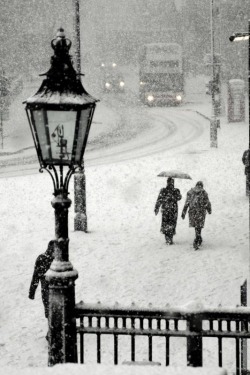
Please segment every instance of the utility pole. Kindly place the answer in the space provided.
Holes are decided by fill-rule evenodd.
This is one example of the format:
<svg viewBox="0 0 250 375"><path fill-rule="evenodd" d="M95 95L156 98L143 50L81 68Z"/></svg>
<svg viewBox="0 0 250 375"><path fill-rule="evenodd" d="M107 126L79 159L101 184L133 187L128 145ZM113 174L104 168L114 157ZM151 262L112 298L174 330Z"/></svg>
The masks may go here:
<svg viewBox="0 0 250 375"><path fill-rule="evenodd" d="M214 147L216 148L218 147L217 138L217 134L218 120L216 115L215 88L215 57L214 36L214 0L211 0L211 5L210 9L211 13L210 17L211 27L211 50L212 70L212 93L211 91L212 99L212 118L210 122L210 147Z"/></svg>
<svg viewBox="0 0 250 375"><path fill-rule="evenodd" d="M1 145L2 151L4 147L3 144L3 119L2 108L1 111L1 115L0 113L1 117Z"/></svg>
<svg viewBox="0 0 250 375"><path fill-rule="evenodd" d="M78 79L80 79L81 67L81 56L80 37L80 9L79 0L73 0L74 10L74 32L75 52L75 57L76 67L76 71L78 75Z"/></svg>
<svg viewBox="0 0 250 375"><path fill-rule="evenodd" d="M74 209L75 213L74 224L74 231L80 231L87 232L87 224L86 201L86 182L84 166L84 158L82 164L82 169L74 175ZM76 46L75 55L76 71L78 75L78 79L81 80L81 60L80 37L80 9L79 0L73 0L74 14L74 45Z"/></svg>
<svg viewBox="0 0 250 375"><path fill-rule="evenodd" d="M218 114L221 115L224 107L223 103L222 92L221 72L222 59L221 48L221 4L221 0L217 0L217 14L219 26L218 27L218 49L219 53L218 58L219 59L218 62L217 70L218 74L218 80L217 84L218 88L218 106L217 111L218 109Z"/></svg>

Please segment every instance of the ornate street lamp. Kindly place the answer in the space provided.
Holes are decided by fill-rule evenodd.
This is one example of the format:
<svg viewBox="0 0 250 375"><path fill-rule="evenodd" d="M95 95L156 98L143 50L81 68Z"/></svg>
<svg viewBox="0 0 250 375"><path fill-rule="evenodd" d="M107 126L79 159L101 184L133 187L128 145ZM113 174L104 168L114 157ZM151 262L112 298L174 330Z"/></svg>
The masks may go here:
<svg viewBox="0 0 250 375"><path fill-rule="evenodd" d="M49 282L49 358L48 362L50 366L57 363L76 362L77 358L76 347L76 330L73 312L75 304L75 291L74 282L79 275L69 260L68 249L68 209L72 203L68 196L68 189L70 178L75 171L82 168L81 165L97 100L86 92L73 67L69 50L71 46L71 41L65 37L64 30L59 28L56 38L50 42L55 54L51 58L51 67L48 72L44 74L46 77L36 94L26 100L26 110L37 154L40 164L40 172L47 171L53 180L54 190L54 198L51 203L55 211L55 240L54 259L45 277ZM63 173L63 167L67 168L65 175Z"/></svg>
<svg viewBox="0 0 250 375"><path fill-rule="evenodd" d="M230 41L233 42L237 42L244 41L248 40L248 51L249 49L248 58L248 103L249 101L248 109L249 127L250 125L250 20L248 20L248 31L246 32L240 32L232 34L229 38ZM246 195L249 195L250 176L248 173L246 176ZM249 141L248 148L250 148L250 139Z"/></svg>

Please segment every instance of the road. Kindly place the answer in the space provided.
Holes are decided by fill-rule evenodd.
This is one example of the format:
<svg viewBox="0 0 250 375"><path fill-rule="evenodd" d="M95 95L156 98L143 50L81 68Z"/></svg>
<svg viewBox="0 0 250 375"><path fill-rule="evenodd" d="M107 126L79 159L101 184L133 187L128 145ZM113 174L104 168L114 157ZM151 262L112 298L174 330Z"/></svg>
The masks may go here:
<svg viewBox="0 0 250 375"><path fill-rule="evenodd" d="M93 124L91 129L88 143L85 154L85 167L94 166L102 164L115 163L151 155L166 150L176 148L188 143L201 136L207 124L204 124L204 119L197 114L184 107L166 107L148 108L140 103L134 90L128 89L125 94L110 94L102 95L100 92L102 106L99 112L99 116L106 124L103 131L96 131L92 129L99 125ZM0 177L16 176L37 173L39 167L36 154L34 148L27 143L28 146L14 152L0 154ZM20 128L14 127L14 131L9 133L8 137L23 137L24 128L27 134L27 121L20 121ZM106 114L102 113L103 108L108 108L113 114L112 119L115 124L109 128L108 124L110 120Z"/></svg>

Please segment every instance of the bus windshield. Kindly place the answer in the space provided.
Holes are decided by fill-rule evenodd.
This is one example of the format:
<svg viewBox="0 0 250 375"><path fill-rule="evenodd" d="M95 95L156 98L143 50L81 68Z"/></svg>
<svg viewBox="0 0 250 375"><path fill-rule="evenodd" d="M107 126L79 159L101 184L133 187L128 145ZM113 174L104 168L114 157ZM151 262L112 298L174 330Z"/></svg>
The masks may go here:
<svg viewBox="0 0 250 375"><path fill-rule="evenodd" d="M148 75L144 77L146 82L150 87L152 91L182 91L183 89L183 78L182 74L148 74Z"/></svg>

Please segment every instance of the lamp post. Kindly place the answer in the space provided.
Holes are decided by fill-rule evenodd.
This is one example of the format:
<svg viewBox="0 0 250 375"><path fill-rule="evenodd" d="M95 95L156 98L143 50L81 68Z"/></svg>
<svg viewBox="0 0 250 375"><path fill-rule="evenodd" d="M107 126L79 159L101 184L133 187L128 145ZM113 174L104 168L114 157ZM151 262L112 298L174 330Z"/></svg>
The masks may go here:
<svg viewBox="0 0 250 375"><path fill-rule="evenodd" d="M221 122L217 118L218 113L220 113L220 109L221 104L219 98L220 100L220 62L218 61L216 62L215 52L214 29L214 2L215 1L211 0L210 10L211 14L210 18L211 28L211 48L212 70L212 86L211 90L212 102L212 118L210 124L210 147L218 148L217 133L217 129L219 126L219 122Z"/></svg>
<svg viewBox="0 0 250 375"><path fill-rule="evenodd" d="M248 105L249 113L249 127L250 125L250 20L248 20L248 32L235 33L230 36L229 39L232 43L233 42L248 40L248 47L249 51L248 58L248 91L249 107ZM246 374L247 372L247 340L242 340L241 345L241 370L242 374ZM246 175L246 193L248 196L249 188L249 179L250 177L248 172ZM249 299L250 297L250 287L248 286L249 293L248 291ZM250 148L250 139L249 142L248 148ZM250 263L250 259L249 257L249 261ZM250 268L249 271L250 273ZM249 279L250 281L250 276Z"/></svg>
<svg viewBox="0 0 250 375"><path fill-rule="evenodd" d="M248 20L248 32L245 32L235 33L230 36L229 39L232 42L243 41L248 40L248 47L249 51L248 58L248 91L249 107L248 105L249 114L248 119L249 117L249 127L250 125L250 20ZM249 190L249 175L246 176L247 182L247 190ZM249 142L249 149L250 147L250 140Z"/></svg>
<svg viewBox="0 0 250 375"><path fill-rule="evenodd" d="M234 42L248 40L248 47L249 51L248 58L248 95L250 100L250 20L248 20L248 32L235 33L230 36L229 39L232 42ZM250 101L249 103L249 125L250 123Z"/></svg>
<svg viewBox="0 0 250 375"><path fill-rule="evenodd" d="M49 352L48 365L51 366L58 363L73 362L77 361L76 342L76 327L73 312L75 304L75 284L78 274L69 260L68 211L72 201L68 198L68 188L70 179L77 169L81 169L83 157L97 100L88 94L77 77L77 73L73 68L69 51L72 42L65 37L63 28L58 30L56 38L50 42L55 54L51 58L51 68L44 74L46 77L36 94L26 100L26 111L40 166L40 172L47 171L52 178L54 189L54 198L51 203L55 211L55 238L54 259L49 270L45 275L49 283ZM68 169L64 176L64 168Z"/></svg>
<svg viewBox="0 0 250 375"><path fill-rule="evenodd" d="M84 165L84 160L82 160L82 168L78 170L74 177L74 209L75 213L74 224L74 230L87 232L87 221L86 198L86 181ZM80 75L81 67L81 56L80 33L80 7L79 0L73 0L74 12L74 34L75 54L75 58L76 70L78 74L77 78L80 80L81 74Z"/></svg>
<svg viewBox="0 0 250 375"><path fill-rule="evenodd" d="M3 68L0 74L0 123L1 143L1 149L5 148L4 147L4 130L3 126L4 124L4 120L8 119L8 108L9 102L8 98L9 92L9 81L5 76Z"/></svg>

